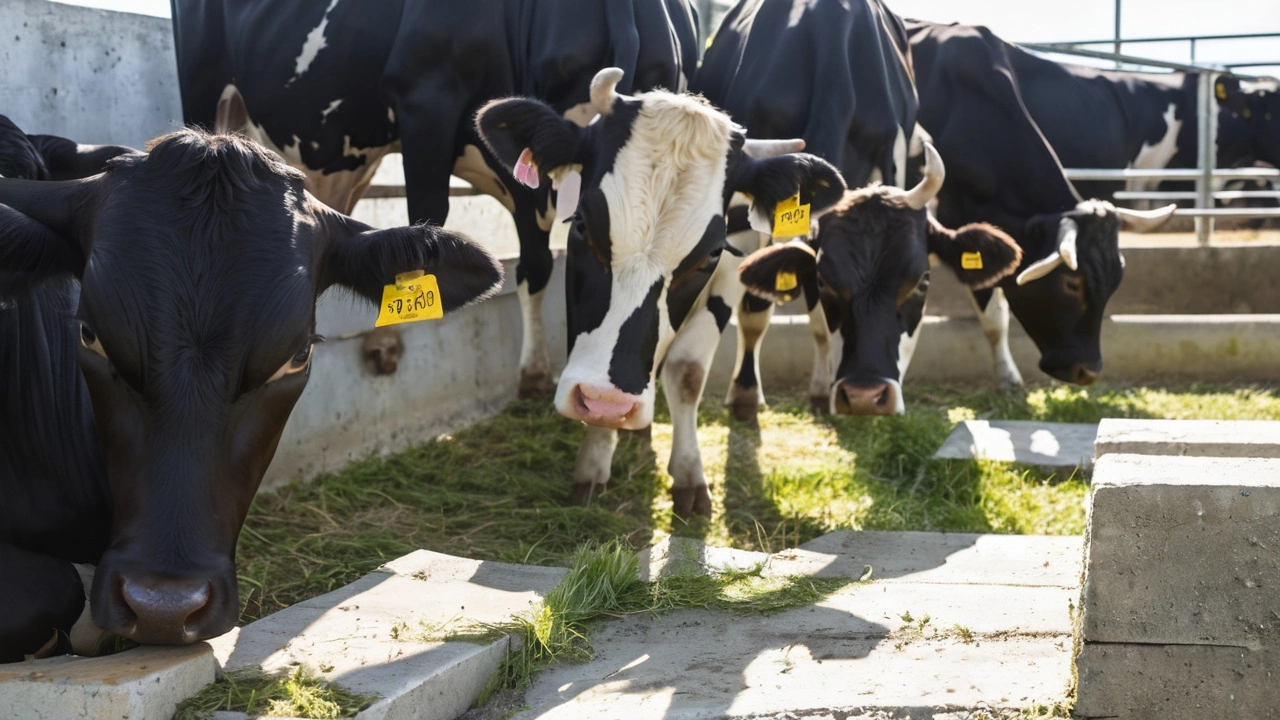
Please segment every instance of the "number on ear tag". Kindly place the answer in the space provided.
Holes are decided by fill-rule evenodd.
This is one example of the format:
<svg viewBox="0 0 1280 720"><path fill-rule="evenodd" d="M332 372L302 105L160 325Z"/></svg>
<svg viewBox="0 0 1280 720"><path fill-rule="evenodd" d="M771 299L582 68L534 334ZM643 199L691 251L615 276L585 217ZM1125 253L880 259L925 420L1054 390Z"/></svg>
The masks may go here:
<svg viewBox="0 0 1280 720"><path fill-rule="evenodd" d="M775 289L779 292L786 292L795 289L798 285L797 276L793 273L779 270L775 279Z"/></svg>
<svg viewBox="0 0 1280 720"><path fill-rule="evenodd" d="M426 320L441 319L444 314L437 279L435 275L419 270L398 274L394 285L385 285L379 314L375 322L375 327Z"/></svg>
<svg viewBox="0 0 1280 720"><path fill-rule="evenodd" d="M810 229L810 204L799 205L799 193L781 202L776 206L773 231L773 237L794 237L799 236L808 237Z"/></svg>
<svg viewBox="0 0 1280 720"><path fill-rule="evenodd" d="M964 252L961 256L961 267L966 270L979 270L984 269L982 255L977 252Z"/></svg>

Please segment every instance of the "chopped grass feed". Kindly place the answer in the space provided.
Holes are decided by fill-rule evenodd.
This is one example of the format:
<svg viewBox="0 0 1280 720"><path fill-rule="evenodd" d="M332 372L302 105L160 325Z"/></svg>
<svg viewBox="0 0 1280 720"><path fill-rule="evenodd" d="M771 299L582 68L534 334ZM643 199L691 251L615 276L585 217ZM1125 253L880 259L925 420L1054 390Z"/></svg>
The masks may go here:
<svg viewBox="0 0 1280 720"><path fill-rule="evenodd" d="M259 667L252 666L226 672L220 680L207 686L195 696L179 704L173 720L203 720L218 711L240 711L252 717L292 717L325 720L353 717L361 710L369 706L375 699L350 692L337 685L309 675L300 667L290 673L268 674Z"/></svg>

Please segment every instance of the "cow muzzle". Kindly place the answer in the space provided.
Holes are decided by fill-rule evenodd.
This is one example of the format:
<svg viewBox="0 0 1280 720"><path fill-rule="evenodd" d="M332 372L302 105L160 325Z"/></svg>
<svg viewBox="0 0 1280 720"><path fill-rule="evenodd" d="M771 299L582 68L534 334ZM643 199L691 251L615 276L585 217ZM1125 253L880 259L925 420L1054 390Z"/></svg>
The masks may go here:
<svg viewBox="0 0 1280 720"><path fill-rule="evenodd" d="M557 408L562 415L596 426L620 429L640 429L648 424L641 411L643 407L643 399L639 396L624 392L614 387L581 383L574 386L561 401L557 402Z"/></svg>
<svg viewBox="0 0 1280 720"><path fill-rule="evenodd" d="M1041 368L1045 373L1063 382L1085 387L1090 386L1097 382L1101 375L1103 367L1101 360L1090 362L1077 361L1067 364L1051 366L1042 361Z"/></svg>
<svg viewBox="0 0 1280 720"><path fill-rule="evenodd" d="M868 381L839 380L833 390L833 409L837 414L858 415L888 415L901 414L905 411L900 384L893 380Z"/></svg>
<svg viewBox="0 0 1280 720"><path fill-rule="evenodd" d="M169 576L147 572L101 573L101 567L97 576L91 606L93 619L100 627L142 644L169 645L186 645L223 634L233 627L238 615L238 599L233 573L227 578L220 573L182 577Z"/></svg>

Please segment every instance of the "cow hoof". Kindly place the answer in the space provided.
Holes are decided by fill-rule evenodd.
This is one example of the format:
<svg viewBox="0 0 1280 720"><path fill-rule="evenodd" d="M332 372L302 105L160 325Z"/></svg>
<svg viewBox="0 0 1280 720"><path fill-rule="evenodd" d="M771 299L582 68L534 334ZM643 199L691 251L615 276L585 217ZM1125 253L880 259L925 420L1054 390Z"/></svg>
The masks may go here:
<svg viewBox="0 0 1280 720"><path fill-rule="evenodd" d="M521 371L518 387L518 399L535 399L549 396L554 392L555 386L547 372L536 372L528 373Z"/></svg>
<svg viewBox="0 0 1280 720"><path fill-rule="evenodd" d="M576 506L589 506L593 498L603 493L606 489L606 485L601 483L574 483L569 500L570 504Z"/></svg>
<svg viewBox="0 0 1280 720"><path fill-rule="evenodd" d="M810 403L811 411L816 415L821 416L830 414L830 397L826 395L810 395Z"/></svg>
<svg viewBox="0 0 1280 720"><path fill-rule="evenodd" d="M695 514L710 519L712 506L709 490L707 484L702 484L691 487L673 488L671 492L674 505L674 511L677 517L687 520Z"/></svg>
<svg viewBox="0 0 1280 720"><path fill-rule="evenodd" d="M760 408L760 402L752 397L751 399L735 399L729 405L730 413L733 420L743 423L754 424L758 423L758 416Z"/></svg>
<svg viewBox="0 0 1280 720"><path fill-rule="evenodd" d="M646 446L652 446L652 424L643 428L634 430L621 430L620 434L627 437L630 437L633 441L641 443Z"/></svg>

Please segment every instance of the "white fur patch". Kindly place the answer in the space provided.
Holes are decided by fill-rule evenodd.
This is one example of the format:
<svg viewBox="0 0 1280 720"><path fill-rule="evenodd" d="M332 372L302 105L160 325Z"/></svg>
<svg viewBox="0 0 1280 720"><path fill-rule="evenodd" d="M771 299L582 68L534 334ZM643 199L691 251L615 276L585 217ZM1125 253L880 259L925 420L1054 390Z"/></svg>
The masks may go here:
<svg viewBox="0 0 1280 720"><path fill-rule="evenodd" d="M340 0L331 0L318 26L308 34L299 55L295 61L295 74L286 85L291 84L305 74L321 50L328 46L324 35L328 24L329 16Z"/></svg>
<svg viewBox="0 0 1280 720"><path fill-rule="evenodd" d="M1177 139L1182 126L1182 121L1176 119L1176 105L1171 102L1163 116L1166 126L1166 133L1154 146L1144 143L1137 155L1128 167L1139 169L1164 169L1177 152ZM1152 190L1160 181L1144 180L1133 180L1128 182L1129 190Z"/></svg>

